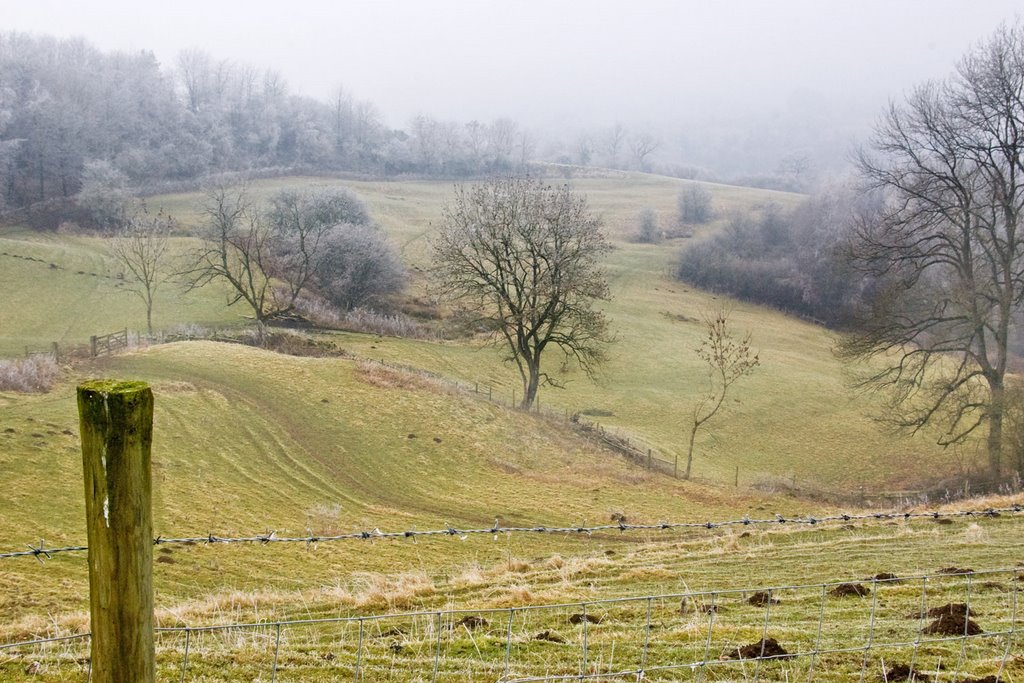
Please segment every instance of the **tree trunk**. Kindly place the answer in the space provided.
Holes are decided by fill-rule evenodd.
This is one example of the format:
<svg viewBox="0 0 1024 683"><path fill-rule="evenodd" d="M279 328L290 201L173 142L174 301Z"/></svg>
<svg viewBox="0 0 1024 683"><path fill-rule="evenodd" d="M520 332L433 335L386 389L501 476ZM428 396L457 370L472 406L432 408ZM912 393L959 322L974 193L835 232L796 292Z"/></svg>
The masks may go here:
<svg viewBox="0 0 1024 683"><path fill-rule="evenodd" d="M993 483L998 483L1002 478L1003 423L1005 391L1001 382L990 380L990 404L988 410L989 429L987 443L988 454L989 474Z"/></svg>
<svg viewBox="0 0 1024 683"><path fill-rule="evenodd" d="M689 480L691 476L692 464L695 440L695 437L700 425L695 422L691 429L688 450L686 466L684 477L684 479Z"/></svg>
<svg viewBox="0 0 1024 683"><path fill-rule="evenodd" d="M524 410L529 410L535 401L539 385L539 378L540 374L539 367L539 358L528 362L528 373L524 380L524 395L519 407Z"/></svg>

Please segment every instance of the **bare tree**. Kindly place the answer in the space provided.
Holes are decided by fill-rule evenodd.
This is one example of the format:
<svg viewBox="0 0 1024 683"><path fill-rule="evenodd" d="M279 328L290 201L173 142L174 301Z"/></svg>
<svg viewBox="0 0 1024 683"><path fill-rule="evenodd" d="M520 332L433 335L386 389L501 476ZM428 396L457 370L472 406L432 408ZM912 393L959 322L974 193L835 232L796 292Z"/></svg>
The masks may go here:
<svg viewBox="0 0 1024 683"><path fill-rule="evenodd" d="M289 311L302 292L315 283L325 269L331 252L328 248L332 232L341 224L368 225L370 221L365 205L354 193L343 187L310 191L283 190L274 195L266 217L272 236L269 258L262 259L260 266L278 283L278 300Z"/></svg>
<svg viewBox="0 0 1024 683"><path fill-rule="evenodd" d="M648 168L647 157L655 151L660 145L660 141L653 135L649 133L642 133L633 137L631 141L631 148L637 169L645 172Z"/></svg>
<svg viewBox="0 0 1024 683"><path fill-rule="evenodd" d="M610 339L606 317L591 307L595 300L608 298L608 286L599 263L610 247L600 229L600 221L588 211L586 200L565 187L554 188L528 178L505 178L470 187L460 186L444 211L444 223L433 246L436 277L442 291L477 315L518 368L523 382L522 409L530 408L542 383L561 387L561 382L541 370L542 355L548 347L558 347L564 355L563 367L574 360L590 376L604 356L604 346Z"/></svg>
<svg viewBox="0 0 1024 683"><path fill-rule="evenodd" d="M127 219L119 233L111 242L111 253L127 272L125 280L126 288L142 300L146 309L147 330L149 335L153 335L152 315L155 296L159 286L170 277L168 244L173 227L173 219L161 211L154 216L147 213L144 209Z"/></svg>
<svg viewBox="0 0 1024 683"><path fill-rule="evenodd" d="M281 191L272 197L268 211L262 212L249 200L244 188L218 187L209 193L205 211L207 216L202 248L196 255L193 266L186 274L191 289L216 281L225 282L233 292L229 304L246 301L259 324L290 313L304 294L315 291L340 307L358 306L399 290L404 285L404 271L397 256L381 231L373 226L363 201L345 187L306 191Z"/></svg>
<svg viewBox="0 0 1024 683"><path fill-rule="evenodd" d="M576 163L582 166L588 166L593 158L594 148L594 144L590 135L585 133L578 136L575 142L575 155Z"/></svg>
<svg viewBox="0 0 1024 683"><path fill-rule="evenodd" d="M706 335L696 351L697 356L708 365L708 392L696 402L692 410L685 476L687 480L691 476L695 439L700 428L720 412L729 389L741 378L752 373L760 363L759 356L750 346L751 337L749 333L740 338L736 337L730 328L728 312L723 310L704 318ZM678 476L678 456L674 466L674 474Z"/></svg>
<svg viewBox="0 0 1024 683"><path fill-rule="evenodd" d="M228 306L243 301L250 306L258 323L262 324L275 316L285 313L291 304L280 303L271 278L273 246L273 232L249 198L244 187L217 186L209 191L204 209L206 220L202 235L202 245L196 254L191 268L184 273L190 290L215 282L226 282L232 292Z"/></svg>
<svg viewBox="0 0 1024 683"><path fill-rule="evenodd" d="M930 424L941 426L940 444L959 444L987 425L988 466L993 481L1002 477L1003 422L1011 324L1024 296L1024 24L1002 28L963 58L953 79L916 88L903 106L892 105L875 131L874 152L862 152L858 161L864 178L889 199L877 219L861 222L854 254L857 265L888 284L861 322L860 330L842 340L840 351L849 360L877 359L881 364L867 365L864 386L885 390L890 400L888 414L895 425L915 433Z"/></svg>
<svg viewBox="0 0 1024 683"><path fill-rule="evenodd" d="M334 227L327 236L323 245L324 254L314 280L315 291L337 308L343 310L385 304L388 296L401 291L407 280L406 272L396 250L379 227L372 224L343 223Z"/></svg>
<svg viewBox="0 0 1024 683"><path fill-rule="evenodd" d="M624 141L626 136L626 130L621 123L616 123L605 132L603 138L603 147L607 157L607 162L609 167L614 168L618 167L618 158Z"/></svg>

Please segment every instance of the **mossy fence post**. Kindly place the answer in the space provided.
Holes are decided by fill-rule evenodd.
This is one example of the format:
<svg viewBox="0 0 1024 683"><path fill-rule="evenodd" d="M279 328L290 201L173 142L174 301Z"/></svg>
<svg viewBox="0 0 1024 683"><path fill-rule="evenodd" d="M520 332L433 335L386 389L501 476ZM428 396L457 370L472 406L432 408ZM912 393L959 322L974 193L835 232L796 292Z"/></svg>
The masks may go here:
<svg viewBox="0 0 1024 683"><path fill-rule="evenodd" d="M155 679L152 573L151 451L153 414L153 394L146 383L106 380L93 380L80 385L77 390L85 484L91 624L91 680L95 683L152 683Z"/></svg>

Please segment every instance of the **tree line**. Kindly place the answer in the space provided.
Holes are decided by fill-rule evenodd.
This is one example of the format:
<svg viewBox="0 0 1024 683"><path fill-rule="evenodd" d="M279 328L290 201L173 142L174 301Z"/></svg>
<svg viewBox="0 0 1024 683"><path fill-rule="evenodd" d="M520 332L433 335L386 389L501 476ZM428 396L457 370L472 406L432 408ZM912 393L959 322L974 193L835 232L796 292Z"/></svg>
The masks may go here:
<svg viewBox="0 0 1024 683"><path fill-rule="evenodd" d="M173 69L162 68L151 52L102 52L81 39L61 39L0 32L0 208L13 209L51 200L59 202L98 185L109 188L144 187L164 181L183 181L219 173L266 168L355 172L392 175L408 173L454 177L519 170L534 151L531 136L511 119L462 123L438 121L428 116L416 117L407 131L389 128L375 105L339 88L329 100L321 101L292 92L280 73L220 60L196 49L181 53Z"/></svg>
<svg viewBox="0 0 1024 683"><path fill-rule="evenodd" d="M850 183L838 183L812 196L791 210L774 203L766 203L753 212L732 214L724 219L725 226L709 238L688 246L681 253L677 271L679 278L702 288L723 293L816 320L834 328L848 328L855 323L859 309L869 301L877 290L879 277L870 277L856 268L849 258L849 248L855 220L878 209L879 195L858 192Z"/></svg>
<svg viewBox="0 0 1024 683"><path fill-rule="evenodd" d="M339 86L330 96L319 100L293 91L279 72L220 59L198 49L181 52L173 64L161 65L151 51L103 52L81 38L66 39L9 32L0 34L0 211L53 202L53 211L39 210L31 216L40 227L53 227L62 220L88 221L89 213L75 214L75 204L65 201L91 185L128 186L148 192L227 172L279 171L340 172L390 176L408 174L452 178L521 173L532 159L561 164L568 176L580 165L655 172L689 179L722 180L715 168L694 166L688 159L701 154L700 146L666 144L673 136L645 127L630 128L620 123L546 139L507 117L488 121L453 121L420 114L402 128L389 127L376 105ZM775 172L744 183L783 189L802 189L815 172L805 152L790 150L778 158ZM719 148L714 158L726 159ZM724 164L735 171L735 160Z"/></svg>

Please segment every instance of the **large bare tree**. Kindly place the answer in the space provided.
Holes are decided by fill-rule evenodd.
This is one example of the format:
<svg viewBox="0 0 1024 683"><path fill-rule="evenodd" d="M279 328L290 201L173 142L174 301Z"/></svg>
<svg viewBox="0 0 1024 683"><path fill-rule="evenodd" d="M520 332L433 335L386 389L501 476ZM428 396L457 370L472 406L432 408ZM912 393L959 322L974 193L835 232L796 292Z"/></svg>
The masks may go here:
<svg viewBox="0 0 1024 683"><path fill-rule="evenodd" d="M202 234L202 245L195 255L191 268L185 274L189 290L215 282L226 282L231 292L229 305L244 301L252 310L257 322L261 324L290 310L295 300L282 300L272 281L272 261L274 250L274 235L272 229L249 198L244 187L217 186L208 191L204 211L206 219Z"/></svg>
<svg viewBox="0 0 1024 683"><path fill-rule="evenodd" d="M443 292L477 315L518 368L524 385L520 408L530 408L542 383L558 386L562 383L542 370L542 356L549 347L558 347L566 362L574 361L590 375L604 356L605 344L611 340L605 315L593 309L595 300L608 298L608 287L600 262L610 247L600 229L600 220L589 212L585 198L564 187L555 188L529 178L508 178L457 189L444 211L444 223L433 246L435 274Z"/></svg>
<svg viewBox="0 0 1024 683"><path fill-rule="evenodd" d="M988 470L995 481L1003 476L1003 423L1011 325L1024 297L1024 110L1024 25L1005 26L961 59L953 78L917 87L901 105L892 104L877 127L872 150L861 153L859 163L863 177L888 200L880 215L861 224L854 250L855 261L887 286L878 294L858 333L846 337L839 348L847 358L874 360L866 374L866 385L888 390L894 423L913 432L933 424L941 427L940 444L956 444L987 428Z"/></svg>

